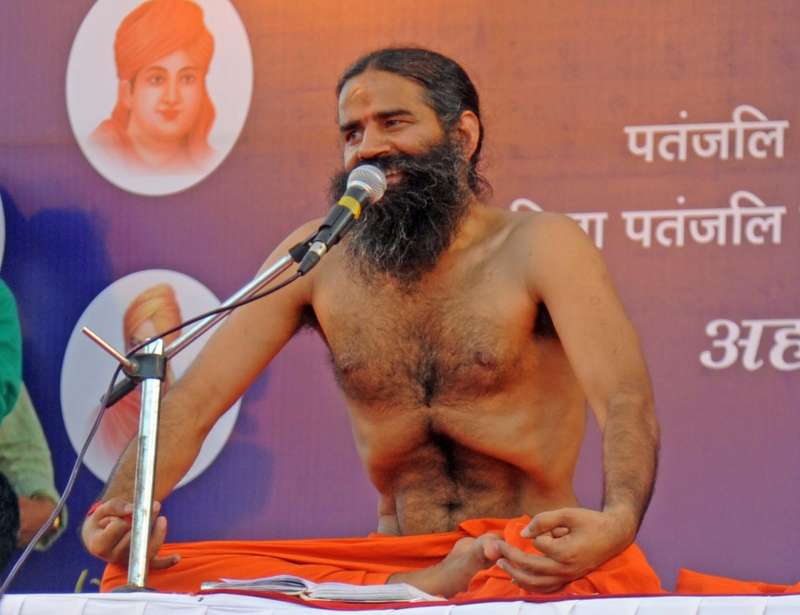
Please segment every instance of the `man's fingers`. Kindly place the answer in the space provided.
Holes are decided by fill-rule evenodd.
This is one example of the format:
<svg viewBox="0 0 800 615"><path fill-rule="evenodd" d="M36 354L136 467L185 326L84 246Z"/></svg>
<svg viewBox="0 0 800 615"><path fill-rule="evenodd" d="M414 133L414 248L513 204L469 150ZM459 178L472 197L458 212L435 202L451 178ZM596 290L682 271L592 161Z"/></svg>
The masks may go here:
<svg viewBox="0 0 800 615"><path fill-rule="evenodd" d="M169 556L158 556L157 553L165 541L168 523L166 517L161 516L156 519L150 539L148 554L150 561L150 569L164 569L176 565L180 560L180 554L173 554Z"/></svg>
<svg viewBox="0 0 800 615"><path fill-rule="evenodd" d="M505 561L513 567L517 569L522 569L534 574L539 575L557 576L564 572L563 567L561 563L548 557L540 555L534 555L520 550L506 543L497 545Z"/></svg>
<svg viewBox="0 0 800 615"><path fill-rule="evenodd" d="M550 532L536 536L533 541L534 546L546 556L563 563L565 558L565 549L570 541L567 537L561 538L554 538Z"/></svg>
<svg viewBox="0 0 800 615"><path fill-rule="evenodd" d="M152 527L148 547L148 555L151 560L160 548L165 540L167 527L167 518L162 516L156 518Z"/></svg>
<svg viewBox="0 0 800 615"><path fill-rule="evenodd" d="M127 561L131 538L131 514L133 506L121 498L113 498L100 505L90 518L84 525L82 536L90 553L104 560L117 563L123 563ZM166 533L166 518L156 516L162 507L158 501L154 501L152 507L153 516L152 518L149 557L152 558L163 543ZM165 567L176 564L174 558L159 558L159 567Z"/></svg>
<svg viewBox="0 0 800 615"><path fill-rule="evenodd" d="M116 518L114 517L105 517L97 521L96 525L102 530L106 529L111 522Z"/></svg>
<svg viewBox="0 0 800 615"><path fill-rule="evenodd" d="M105 529L95 535L87 546L92 554L107 559L109 558L111 553L117 545L130 530L130 525L124 520L117 518L112 518Z"/></svg>
<svg viewBox="0 0 800 615"><path fill-rule="evenodd" d="M544 593L550 593L556 591L561 588L566 584L564 579L559 576L544 575L532 574L526 571L511 565L507 560L501 559L498 564L512 579L516 583L521 587L526 590Z"/></svg>
<svg viewBox="0 0 800 615"><path fill-rule="evenodd" d="M159 556L154 557L150 562L150 570L158 570L165 569L171 567L175 565L179 562L181 558L179 554L172 554L172 555L163 557Z"/></svg>
<svg viewBox="0 0 800 615"><path fill-rule="evenodd" d="M109 561L122 564L127 564L129 557L129 550L131 538L131 533L129 530L113 548L110 554Z"/></svg>
<svg viewBox="0 0 800 615"><path fill-rule="evenodd" d="M550 534L555 538L561 538L569 534L571 530L567 527L560 526L551 530Z"/></svg>
<svg viewBox="0 0 800 615"><path fill-rule="evenodd" d="M568 528L573 525L570 509L561 509L553 511L549 511L537 514L526 527L522 530L521 535L527 538L533 538L541 534L552 531L559 527Z"/></svg>
<svg viewBox="0 0 800 615"><path fill-rule="evenodd" d="M133 511L133 505L122 498L116 497L102 503L95 511L92 516L97 521L105 517L112 516L122 517L131 514Z"/></svg>
<svg viewBox="0 0 800 615"><path fill-rule="evenodd" d="M96 523L100 524L103 519L110 517L127 517L132 515L134 507L132 503L118 497L104 502L93 513L92 518ZM160 501L153 501L152 506L153 513L157 515L161 508Z"/></svg>
<svg viewBox="0 0 800 615"><path fill-rule="evenodd" d="M169 556L158 556L157 553L163 544L166 537L167 527L167 518L162 516L156 519L150 539L148 551L148 555L151 569L161 569L168 568L177 564L180 559L180 554L173 554Z"/></svg>
<svg viewBox="0 0 800 615"><path fill-rule="evenodd" d="M485 534L478 538L479 543L482 547L484 558L490 561L494 562L502 556L498 543L503 542L501 538L498 535L489 533L491 534Z"/></svg>

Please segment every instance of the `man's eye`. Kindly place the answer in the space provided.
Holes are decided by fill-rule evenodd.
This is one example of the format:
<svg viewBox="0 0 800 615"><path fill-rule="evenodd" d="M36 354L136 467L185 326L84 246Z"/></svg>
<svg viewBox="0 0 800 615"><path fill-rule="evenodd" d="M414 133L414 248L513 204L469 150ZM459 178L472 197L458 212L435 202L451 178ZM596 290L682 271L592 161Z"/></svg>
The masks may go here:
<svg viewBox="0 0 800 615"><path fill-rule="evenodd" d="M345 143L351 143L358 142L361 137L361 131L353 130L354 131L349 131L345 133Z"/></svg>
<svg viewBox="0 0 800 615"><path fill-rule="evenodd" d="M401 120L397 119L387 119L385 122L385 126L388 128L399 127L403 123Z"/></svg>

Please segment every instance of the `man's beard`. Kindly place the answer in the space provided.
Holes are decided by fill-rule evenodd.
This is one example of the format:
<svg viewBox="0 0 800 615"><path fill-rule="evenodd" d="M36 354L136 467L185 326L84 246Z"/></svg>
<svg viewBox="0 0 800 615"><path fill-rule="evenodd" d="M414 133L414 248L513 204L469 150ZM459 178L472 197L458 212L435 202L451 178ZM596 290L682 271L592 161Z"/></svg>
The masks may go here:
<svg viewBox="0 0 800 615"><path fill-rule="evenodd" d="M399 172L399 181L388 187L383 197L378 203L366 207L346 239L346 250L350 261L368 282L375 281L379 274L388 275L407 286L434 268L439 257L449 246L469 206L469 191L464 182L466 162L459 146L451 137L445 136L442 141L425 152L417 155L399 154L367 161L387 171ZM336 201L345 190L348 173L341 172L332 177L330 191L332 200Z"/></svg>

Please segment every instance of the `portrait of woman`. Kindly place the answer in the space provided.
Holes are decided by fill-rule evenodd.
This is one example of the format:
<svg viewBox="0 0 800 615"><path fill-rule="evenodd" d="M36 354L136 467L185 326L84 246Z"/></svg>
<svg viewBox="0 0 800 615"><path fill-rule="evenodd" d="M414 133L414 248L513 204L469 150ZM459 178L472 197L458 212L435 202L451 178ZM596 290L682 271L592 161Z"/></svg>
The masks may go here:
<svg viewBox="0 0 800 615"><path fill-rule="evenodd" d="M114 163L126 167L129 172L147 174L194 174L205 172L213 152L207 140L215 119L215 109L206 87L206 78L214 51L214 39L205 24L202 8L191 0L148 0L125 17L117 29L114 44L114 54L118 80L116 104L109 118L103 121L90 136L89 141Z"/></svg>

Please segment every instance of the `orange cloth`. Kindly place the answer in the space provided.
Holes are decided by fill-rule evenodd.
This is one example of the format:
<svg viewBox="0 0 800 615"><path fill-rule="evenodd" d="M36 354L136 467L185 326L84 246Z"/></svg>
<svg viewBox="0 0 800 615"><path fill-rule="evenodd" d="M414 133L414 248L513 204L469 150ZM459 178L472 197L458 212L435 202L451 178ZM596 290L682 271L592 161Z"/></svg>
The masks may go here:
<svg viewBox="0 0 800 615"><path fill-rule="evenodd" d="M676 594L702 594L747 595L800 593L800 583L792 585L776 584L754 581L746 581L702 573L686 569L680 569L676 585Z"/></svg>
<svg viewBox="0 0 800 615"><path fill-rule="evenodd" d="M133 346L145 340L139 338L138 329L147 322L151 322L156 332L160 333L181 324L182 318L176 295L172 286L165 283L161 283L148 288L138 294L129 304L123 317L123 335L126 351L130 351ZM180 330L167 335L164 339L166 346L180 335Z"/></svg>
<svg viewBox="0 0 800 615"><path fill-rule="evenodd" d="M132 80L141 69L156 60L180 49L186 49L195 60L203 72L207 72L214 50L214 42L213 37L205 26L202 8L190 0L150 0L143 3L125 17L118 28L115 39L114 48L117 73L120 80Z"/></svg>
<svg viewBox="0 0 800 615"><path fill-rule="evenodd" d="M181 553L182 559L177 565L166 570L150 571L147 585L160 591L175 592L197 592L202 581L224 578L253 578L278 574L292 574L317 582L334 581L358 584L384 584L393 573L423 569L438 563L449 553L455 542L464 537L477 537L488 532L498 533L509 543L528 552L536 553L529 539L522 538L519 533L531 521L529 516L513 519L479 519L462 522L457 530L450 532L399 537L373 534L365 538L265 541L222 541L168 544L161 549L160 554ZM638 546L633 545L583 578L571 583L561 590L560 595L629 594L645 594L662 593L660 582ZM454 599L475 600L498 598L514 598L535 595L512 583L510 578L498 565L478 572L472 580L467 591L456 595ZM127 582L126 568L115 565L108 565L103 576L101 591L108 591Z"/></svg>

